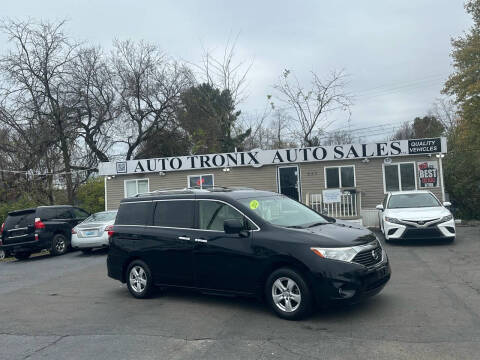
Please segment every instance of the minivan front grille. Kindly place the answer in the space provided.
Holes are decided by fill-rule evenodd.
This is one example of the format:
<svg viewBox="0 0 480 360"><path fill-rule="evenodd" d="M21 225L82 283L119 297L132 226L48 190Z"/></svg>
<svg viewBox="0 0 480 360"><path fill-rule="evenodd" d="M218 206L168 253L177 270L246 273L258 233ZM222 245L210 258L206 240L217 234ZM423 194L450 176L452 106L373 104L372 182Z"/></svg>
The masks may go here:
<svg viewBox="0 0 480 360"><path fill-rule="evenodd" d="M360 252L354 257L352 261L359 264L363 265L367 267L370 267L375 265L382 261L382 250L381 246L377 246L377 247L372 249L366 250Z"/></svg>

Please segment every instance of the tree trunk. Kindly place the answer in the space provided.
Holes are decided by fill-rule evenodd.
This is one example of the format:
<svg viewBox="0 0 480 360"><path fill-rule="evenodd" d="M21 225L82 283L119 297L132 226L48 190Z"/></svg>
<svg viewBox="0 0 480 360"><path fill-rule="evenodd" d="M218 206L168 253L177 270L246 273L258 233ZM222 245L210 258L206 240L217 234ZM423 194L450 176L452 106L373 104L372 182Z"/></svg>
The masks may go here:
<svg viewBox="0 0 480 360"><path fill-rule="evenodd" d="M57 115L56 121L57 125L57 130L59 135L60 143L60 149L62 153L63 162L64 162L65 176L67 199L67 204L73 205L74 196L73 191L73 185L71 169L71 157L69 149L69 144L67 139L65 135L65 131L63 127L63 123L61 117L63 115Z"/></svg>

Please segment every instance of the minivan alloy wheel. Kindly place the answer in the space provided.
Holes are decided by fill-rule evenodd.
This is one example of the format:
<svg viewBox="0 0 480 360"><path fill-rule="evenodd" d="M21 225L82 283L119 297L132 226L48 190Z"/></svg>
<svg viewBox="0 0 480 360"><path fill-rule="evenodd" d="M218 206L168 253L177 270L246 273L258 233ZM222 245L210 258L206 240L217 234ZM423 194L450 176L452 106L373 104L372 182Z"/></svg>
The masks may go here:
<svg viewBox="0 0 480 360"><path fill-rule="evenodd" d="M293 312L297 310L301 303L302 298L299 286L297 284L295 281L287 277L281 277L274 282L272 286L272 298L275 305L281 310L285 312Z"/></svg>
<svg viewBox="0 0 480 360"><path fill-rule="evenodd" d="M144 290L147 284L147 277L146 273L143 268L137 265L131 268L129 278L130 286L135 292L140 293Z"/></svg>

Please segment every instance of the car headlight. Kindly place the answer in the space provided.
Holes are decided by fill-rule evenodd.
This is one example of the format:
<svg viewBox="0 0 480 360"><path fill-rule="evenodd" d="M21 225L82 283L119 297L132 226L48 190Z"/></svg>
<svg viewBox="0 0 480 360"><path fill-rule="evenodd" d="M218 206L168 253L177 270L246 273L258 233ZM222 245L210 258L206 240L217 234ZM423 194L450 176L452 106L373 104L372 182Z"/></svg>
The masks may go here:
<svg viewBox="0 0 480 360"><path fill-rule="evenodd" d="M439 222L444 222L449 221L453 219L453 217L450 213L450 215L445 216L441 218Z"/></svg>
<svg viewBox="0 0 480 360"><path fill-rule="evenodd" d="M341 248L324 248L312 247L311 250L317 255L321 257L349 262L353 259L358 252L357 250L351 247Z"/></svg>
<svg viewBox="0 0 480 360"><path fill-rule="evenodd" d="M392 223L401 224L403 223L398 219L389 217L385 217L385 221Z"/></svg>

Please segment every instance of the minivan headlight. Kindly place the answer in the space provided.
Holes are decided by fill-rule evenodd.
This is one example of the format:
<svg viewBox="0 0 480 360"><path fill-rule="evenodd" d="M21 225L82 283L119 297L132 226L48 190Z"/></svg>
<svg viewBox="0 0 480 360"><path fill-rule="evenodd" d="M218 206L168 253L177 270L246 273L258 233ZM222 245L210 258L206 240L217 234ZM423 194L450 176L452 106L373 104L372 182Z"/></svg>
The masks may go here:
<svg viewBox="0 0 480 360"><path fill-rule="evenodd" d="M445 222L449 221L453 219L453 217L450 213L450 215L445 216L441 218L439 222Z"/></svg>
<svg viewBox="0 0 480 360"><path fill-rule="evenodd" d="M341 248L324 248L312 247L311 250L317 255L321 257L349 262L351 262L355 256L358 252L357 250L351 247Z"/></svg>

